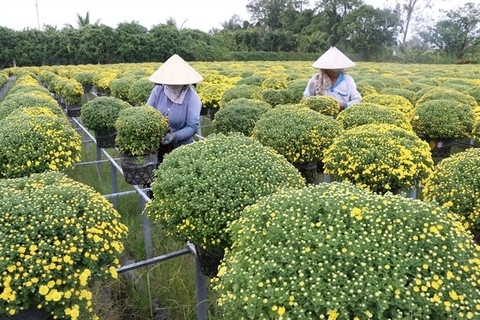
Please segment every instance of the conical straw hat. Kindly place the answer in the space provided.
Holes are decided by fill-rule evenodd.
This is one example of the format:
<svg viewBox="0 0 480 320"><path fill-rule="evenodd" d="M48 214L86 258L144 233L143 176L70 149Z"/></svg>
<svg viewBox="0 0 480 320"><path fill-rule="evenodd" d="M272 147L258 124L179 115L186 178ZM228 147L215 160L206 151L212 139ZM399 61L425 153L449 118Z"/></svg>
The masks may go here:
<svg viewBox="0 0 480 320"><path fill-rule="evenodd" d="M157 84L176 85L184 85L197 83L203 80L203 77L192 67L186 62L178 55L174 54L156 71L149 77L149 80Z"/></svg>
<svg viewBox="0 0 480 320"><path fill-rule="evenodd" d="M332 47L328 50L314 62L312 66L316 68L323 69L342 69L352 67L356 64L352 61L339 50L335 47Z"/></svg>

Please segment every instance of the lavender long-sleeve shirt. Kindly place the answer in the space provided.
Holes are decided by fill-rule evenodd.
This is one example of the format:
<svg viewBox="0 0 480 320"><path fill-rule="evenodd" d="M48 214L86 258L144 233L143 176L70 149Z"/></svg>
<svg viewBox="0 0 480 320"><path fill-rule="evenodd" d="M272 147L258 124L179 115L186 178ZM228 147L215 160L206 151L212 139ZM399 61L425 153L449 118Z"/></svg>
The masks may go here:
<svg viewBox="0 0 480 320"><path fill-rule="evenodd" d="M173 103L165 94L163 85L155 85L146 104L152 106L159 111L165 116L168 116L168 121L171 133L176 133L176 138L173 142L173 148L193 142L193 137L197 130L200 121L201 101L197 93L189 86L182 104Z"/></svg>

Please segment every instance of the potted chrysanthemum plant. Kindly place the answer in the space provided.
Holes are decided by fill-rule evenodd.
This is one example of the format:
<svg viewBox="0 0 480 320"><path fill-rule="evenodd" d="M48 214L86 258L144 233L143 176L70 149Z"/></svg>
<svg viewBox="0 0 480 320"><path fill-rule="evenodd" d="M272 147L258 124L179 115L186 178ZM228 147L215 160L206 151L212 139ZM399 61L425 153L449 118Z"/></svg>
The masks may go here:
<svg viewBox="0 0 480 320"><path fill-rule="evenodd" d="M99 147L104 148L115 147L115 142L116 132L115 123L120 112L124 109L131 107L129 103L118 98L102 96L92 100L84 104L81 111L81 119L83 124L88 128L94 131L98 148Z"/></svg>
<svg viewBox="0 0 480 320"><path fill-rule="evenodd" d="M239 133L225 134L212 134L203 140L177 148L167 155L156 171L152 186L154 199L147 204L146 212L149 217L178 239L195 244L203 272L210 277L217 273L217 266L223 255L224 249L231 245L229 224L238 218L244 207L252 205L260 198L283 188L301 188L305 186L305 181L296 169L282 156L270 148L265 147L258 142Z"/></svg>
<svg viewBox="0 0 480 320"><path fill-rule="evenodd" d="M478 281L480 274L478 247L473 244L470 233L458 221L456 215L435 204L389 194L384 196L373 194L347 183L334 182L295 190L282 190L259 200L255 205L246 207L238 219L231 225L232 245L226 252L213 286L221 315L226 319L469 319L480 318L479 302L480 292Z"/></svg>
<svg viewBox="0 0 480 320"><path fill-rule="evenodd" d="M285 105L276 107L262 115L256 123L252 133L252 137L264 145L272 148L285 157L288 161L296 166L305 177L308 183L315 183L317 179L315 172L319 169L323 170L322 159L323 161L323 151L333 143L334 138L342 134L343 129L337 121L331 117L312 110L302 105Z"/></svg>
<svg viewBox="0 0 480 320"><path fill-rule="evenodd" d="M92 308L95 301L91 286L93 282L116 278L120 255L123 250L122 242L126 237L128 230L120 221L120 216L110 202L91 188L71 179L59 172L48 172L15 179L0 179L0 189L2 193L0 224L0 320L49 319L98 319Z"/></svg>
<svg viewBox="0 0 480 320"><path fill-rule="evenodd" d="M434 165L428 144L417 136L413 131L409 131L391 124L367 124L347 130L342 135L335 139L330 147L324 151L324 160L325 173L330 174L340 180L354 183L365 189L383 194L388 191L396 193L408 191L422 183L432 171Z"/></svg>

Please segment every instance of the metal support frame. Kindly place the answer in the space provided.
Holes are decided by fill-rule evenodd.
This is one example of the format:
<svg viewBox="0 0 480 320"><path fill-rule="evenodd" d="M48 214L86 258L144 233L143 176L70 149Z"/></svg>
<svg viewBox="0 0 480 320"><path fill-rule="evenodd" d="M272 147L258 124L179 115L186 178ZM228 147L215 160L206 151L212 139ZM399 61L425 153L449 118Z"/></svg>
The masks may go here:
<svg viewBox="0 0 480 320"><path fill-rule="evenodd" d="M145 247L147 258L148 259L123 266L117 269L118 274L130 271L153 264L157 263L186 254L190 253L194 254L195 258L196 286L197 320L207 320L208 316L207 291L207 278L201 270L194 245L187 242L186 248L159 256L153 258L150 223L148 217L142 214L142 226L144 237ZM105 149L97 147L97 160L83 163L75 164L79 165L96 164L100 171L102 163L111 162L112 194L104 195L107 199L111 197L114 208L118 209L118 197L136 193L140 195L140 209L143 213L146 204L151 200L146 193L151 188L142 188L136 185L132 185L134 190L122 192L118 192L117 175L118 172L123 175L123 171L121 167L117 162L119 158L113 158ZM70 119L91 139L86 139L87 144L92 141L96 144L96 138L75 118ZM201 128L198 129L196 137L200 140L205 138L201 134ZM106 160L101 159L102 152L106 156Z"/></svg>

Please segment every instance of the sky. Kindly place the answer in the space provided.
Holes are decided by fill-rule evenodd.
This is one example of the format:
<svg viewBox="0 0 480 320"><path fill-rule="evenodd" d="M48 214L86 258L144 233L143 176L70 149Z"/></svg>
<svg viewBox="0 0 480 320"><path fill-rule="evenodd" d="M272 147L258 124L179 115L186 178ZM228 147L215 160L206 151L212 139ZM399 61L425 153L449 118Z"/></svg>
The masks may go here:
<svg viewBox="0 0 480 320"><path fill-rule="evenodd" d="M68 23L76 28L78 19L77 14L84 18L89 11L90 23L100 20L100 23L116 28L121 22L136 22L149 29L154 25L166 23L168 19L172 18L176 21L177 27L196 29L207 32L213 28L220 29L223 22L227 21L235 14L239 15L242 20L249 20L250 16L246 10L247 0L174 0L170 1L160 0L0 0L0 26L9 28L18 31L27 28L33 29L38 28L42 29L45 24L54 26L61 30ZM456 9L459 3L463 4L468 1L434 0L435 6L450 9ZM388 7L395 1L385 0L363 0L368 4L383 9L388 2ZM480 3L480 0L469 0L475 3ZM316 0L311 0L312 5Z"/></svg>

